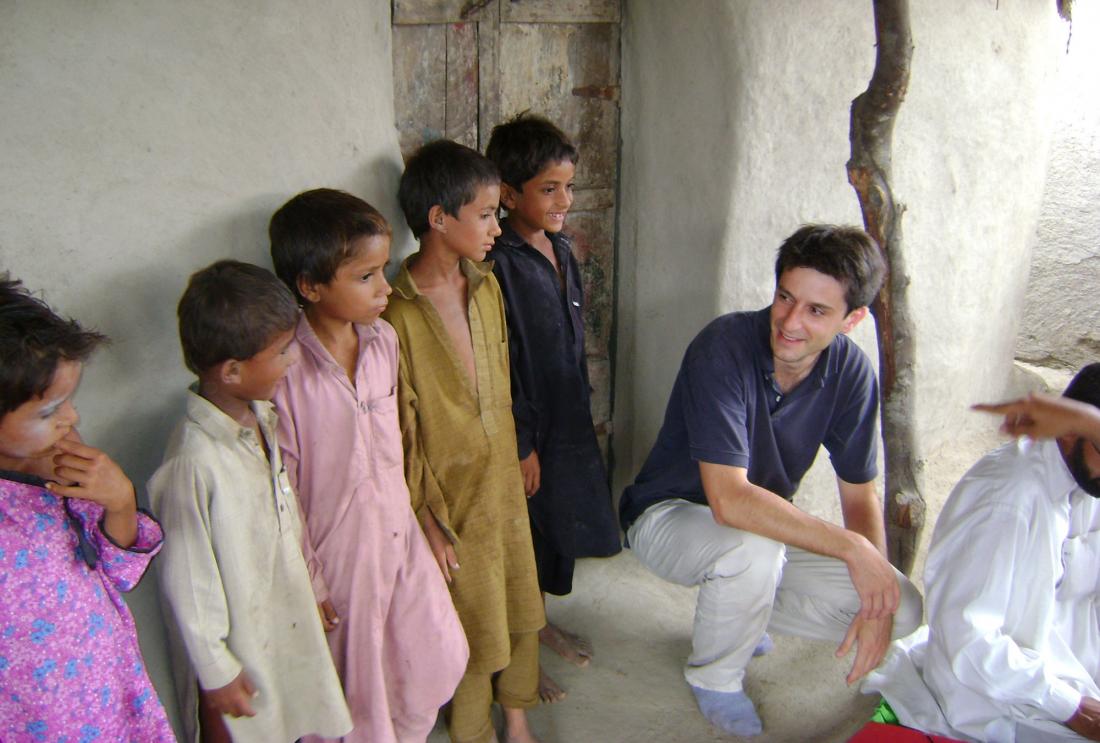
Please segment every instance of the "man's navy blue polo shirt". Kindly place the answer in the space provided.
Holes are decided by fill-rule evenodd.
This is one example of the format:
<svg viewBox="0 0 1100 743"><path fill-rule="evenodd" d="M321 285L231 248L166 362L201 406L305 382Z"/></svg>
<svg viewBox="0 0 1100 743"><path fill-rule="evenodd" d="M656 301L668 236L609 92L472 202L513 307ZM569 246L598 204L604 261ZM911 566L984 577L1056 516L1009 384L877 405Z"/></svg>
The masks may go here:
<svg viewBox="0 0 1100 743"><path fill-rule="evenodd" d="M770 307L759 311L732 313L715 319L697 335L687 350L673 388L659 436L634 484L625 489L620 505L620 520L625 531L648 507L665 500L679 498L706 505L698 461L747 468L749 481L790 500L823 443L829 452L835 473L846 482L861 483L873 480L877 473L877 443L878 385L869 359L845 334L838 335L822 353L808 377L784 396L774 383L774 363L770 343Z"/></svg>

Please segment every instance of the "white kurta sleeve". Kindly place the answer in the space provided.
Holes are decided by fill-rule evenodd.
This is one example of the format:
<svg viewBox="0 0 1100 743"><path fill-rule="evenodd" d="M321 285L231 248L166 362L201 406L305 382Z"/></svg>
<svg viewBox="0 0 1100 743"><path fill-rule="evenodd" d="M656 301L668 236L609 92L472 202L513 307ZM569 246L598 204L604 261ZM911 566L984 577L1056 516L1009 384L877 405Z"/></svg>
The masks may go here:
<svg viewBox="0 0 1100 743"><path fill-rule="evenodd" d="M230 627L229 609L211 538L210 488L197 468L187 460L173 459L164 463L149 481L148 488L151 505L160 521L165 534L159 567L162 591L171 609L200 685L209 690L221 688L235 679L242 669L242 665L226 645Z"/></svg>
<svg viewBox="0 0 1100 743"><path fill-rule="evenodd" d="M1017 711L1021 717L1034 715L1034 708L1040 708L1055 722L1066 722L1076 711L1082 695L1054 672L1042 651L1042 638L1048 636L1055 605L1055 585L1051 573L1061 555L1058 535L1037 533L1028 516L1027 500L1037 494L1021 492L1016 495L1024 506L1017 508L1003 502L986 502L958 516L935 547L935 562L930 562L927 575L930 642L940 646L935 659L949 658L950 668L926 667L926 674L953 676L958 683L1004 707L1006 714Z"/></svg>

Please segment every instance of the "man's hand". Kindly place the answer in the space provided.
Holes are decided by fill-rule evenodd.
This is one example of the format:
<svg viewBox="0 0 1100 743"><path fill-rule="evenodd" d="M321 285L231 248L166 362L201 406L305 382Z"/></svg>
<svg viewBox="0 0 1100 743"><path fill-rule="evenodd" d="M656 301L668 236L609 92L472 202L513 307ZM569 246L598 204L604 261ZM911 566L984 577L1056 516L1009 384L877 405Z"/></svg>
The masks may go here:
<svg viewBox="0 0 1100 743"><path fill-rule="evenodd" d="M971 408L977 411L1003 415L1001 430L1012 436L1026 435L1034 439L1051 438L1071 434L1083 436L1095 440L1100 434L1100 414L1094 406L1065 398L1041 393L1031 393L1027 397L999 404L976 404Z"/></svg>
<svg viewBox="0 0 1100 743"><path fill-rule="evenodd" d="M47 489L60 496L76 498L97 503L105 508L103 530L121 547L130 547L137 538L136 504L133 485L119 466L104 452L71 438L62 438L55 443L57 453L54 457L54 481L47 483Z"/></svg>
<svg viewBox="0 0 1100 743"><path fill-rule="evenodd" d="M454 547L434 517L429 511L424 521L424 530L432 552L447 583L453 583L451 572L460 568Z"/></svg>
<svg viewBox="0 0 1100 743"><path fill-rule="evenodd" d="M1073 716L1064 724L1078 734L1090 740L1100 741L1100 700L1089 697L1082 697L1079 707Z"/></svg>
<svg viewBox="0 0 1100 743"><path fill-rule="evenodd" d="M336 628L340 621L340 619L331 601L326 599L325 601L318 603L318 609L323 628L325 632L329 632Z"/></svg>
<svg viewBox="0 0 1100 743"><path fill-rule="evenodd" d="M851 623L845 637L836 652L836 657L840 658L849 654L854 643L856 647L856 655L851 669L846 678L846 684L851 685L879 665L885 655L891 640L893 617L889 616L878 619L868 620L857 614Z"/></svg>
<svg viewBox="0 0 1100 743"><path fill-rule="evenodd" d="M529 498L533 496L540 488L541 480L541 472L539 459L536 451L532 450L530 454L525 458L520 460L520 467L523 478L525 495Z"/></svg>
<svg viewBox="0 0 1100 743"><path fill-rule="evenodd" d="M866 620L874 620L892 616L897 610L900 599L900 589L894 570L886 559L871 542L864 537L853 532L849 532L853 538L853 548L845 558L846 564L854 587L861 600L861 608L859 616Z"/></svg>
<svg viewBox="0 0 1100 743"><path fill-rule="evenodd" d="M252 718L256 714L251 703L257 694L256 690L246 672L242 670L234 680L225 686L214 690L203 690L203 696L206 703L222 714L236 718L244 716Z"/></svg>

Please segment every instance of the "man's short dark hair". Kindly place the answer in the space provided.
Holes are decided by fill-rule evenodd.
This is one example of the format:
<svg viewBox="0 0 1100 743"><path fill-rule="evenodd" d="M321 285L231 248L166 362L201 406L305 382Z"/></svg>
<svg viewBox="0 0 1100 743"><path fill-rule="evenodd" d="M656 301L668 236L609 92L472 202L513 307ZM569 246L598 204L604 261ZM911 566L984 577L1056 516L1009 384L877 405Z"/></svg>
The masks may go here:
<svg viewBox="0 0 1100 743"><path fill-rule="evenodd" d="M278 335L294 327L299 317L298 306L288 288L271 272L258 266L233 260L221 260L193 274L178 306L179 330L185 363L192 372L200 374L227 360L247 360L269 346Z"/></svg>
<svg viewBox="0 0 1100 743"><path fill-rule="evenodd" d="M1100 408L1100 363L1091 363L1080 369L1071 381L1063 393L1064 397L1082 402Z"/></svg>
<svg viewBox="0 0 1100 743"><path fill-rule="evenodd" d="M398 198L407 223L415 236L419 238L429 230L429 210L438 204L446 214L457 218L460 208L476 199L479 187L499 184L500 178L496 165L473 149L448 140L436 140L421 147L410 157L400 180Z"/></svg>
<svg viewBox="0 0 1100 743"><path fill-rule="evenodd" d="M500 172L501 180L517 191L522 191L523 185L536 176L545 168L566 161L578 164L578 150L561 130L546 118L522 112L510 120L494 127L486 151L486 156L495 163Z"/></svg>
<svg viewBox="0 0 1100 743"><path fill-rule="evenodd" d="M97 332L85 330L75 320L60 317L42 300L32 295L19 280L13 280L5 273L0 275L0 419L31 399L41 397L52 383L59 363L63 361L84 362L107 337Z"/></svg>
<svg viewBox="0 0 1100 743"><path fill-rule="evenodd" d="M886 264L875 240L859 227L821 224L804 225L784 241L778 251L775 267L775 274L777 283L784 272L796 268L809 268L832 277L844 286L847 311L869 305L877 295L886 276Z"/></svg>
<svg viewBox="0 0 1100 743"><path fill-rule="evenodd" d="M331 281L342 263L352 257L352 243L361 237L390 236L392 232L389 223L378 210L360 198L339 190L322 188L303 192L292 198L273 214L269 224L271 254L275 271L301 304L306 304L298 289L299 277L316 284L325 284Z"/></svg>

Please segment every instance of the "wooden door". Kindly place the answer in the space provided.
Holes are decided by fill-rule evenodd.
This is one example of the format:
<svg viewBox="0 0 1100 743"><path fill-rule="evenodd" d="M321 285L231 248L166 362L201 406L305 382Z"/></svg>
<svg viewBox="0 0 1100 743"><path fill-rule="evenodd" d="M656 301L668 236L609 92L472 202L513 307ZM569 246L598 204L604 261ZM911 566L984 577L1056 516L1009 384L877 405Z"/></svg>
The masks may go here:
<svg viewBox="0 0 1100 743"><path fill-rule="evenodd" d="M572 137L580 152L574 204L565 228L572 236L583 277L587 303L585 319L589 371L593 389L592 413L606 457L611 429L612 384L610 354L614 321L614 220L618 161L620 62L620 0L393 0L393 45L396 123L405 156L427 141L446 137L483 151L493 126L525 110L547 116Z"/></svg>

